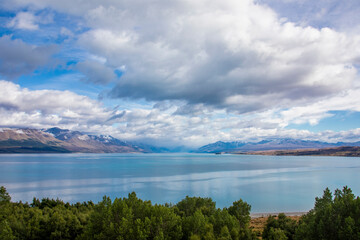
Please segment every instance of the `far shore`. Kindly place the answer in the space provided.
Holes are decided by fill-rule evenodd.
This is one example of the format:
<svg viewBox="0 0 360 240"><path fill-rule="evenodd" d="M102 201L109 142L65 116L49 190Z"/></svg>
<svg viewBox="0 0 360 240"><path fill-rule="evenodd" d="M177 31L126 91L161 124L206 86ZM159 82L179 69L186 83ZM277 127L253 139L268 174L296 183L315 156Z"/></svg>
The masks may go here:
<svg viewBox="0 0 360 240"><path fill-rule="evenodd" d="M259 155L282 156L329 156L352 157L359 157L360 155L360 147L354 146L343 146L341 147L313 149L315 148L306 149L302 149L276 150L253 151L241 152L232 152L232 154L251 155Z"/></svg>

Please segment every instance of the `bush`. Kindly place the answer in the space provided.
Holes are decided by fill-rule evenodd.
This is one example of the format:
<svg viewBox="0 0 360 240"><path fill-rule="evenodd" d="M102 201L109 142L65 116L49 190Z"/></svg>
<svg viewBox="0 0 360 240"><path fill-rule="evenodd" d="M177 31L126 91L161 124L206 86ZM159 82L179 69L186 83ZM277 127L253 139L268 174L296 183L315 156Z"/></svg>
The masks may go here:
<svg viewBox="0 0 360 240"><path fill-rule="evenodd" d="M287 218L285 214L281 213L280 213L276 219L274 216L270 216L267 220L267 222L262 235L263 239L284 239L293 240L297 225L297 222L288 217Z"/></svg>

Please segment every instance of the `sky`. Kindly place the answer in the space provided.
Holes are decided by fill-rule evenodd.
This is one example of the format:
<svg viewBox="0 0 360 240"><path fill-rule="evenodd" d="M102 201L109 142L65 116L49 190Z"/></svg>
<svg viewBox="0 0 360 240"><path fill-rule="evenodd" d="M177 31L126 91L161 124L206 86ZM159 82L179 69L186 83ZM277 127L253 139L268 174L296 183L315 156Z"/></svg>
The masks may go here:
<svg viewBox="0 0 360 240"><path fill-rule="evenodd" d="M161 146L177 146L198 147L215 141L257 141L270 138L291 138L332 142L343 141L360 141L360 123L360 2L356 0L339 1L333 0L224 0L220 1L202 0L151 0L147 1L131 0L61 0L1 0L0 5L0 127L43 128L58 127L93 134L109 134L122 140L143 142Z"/></svg>

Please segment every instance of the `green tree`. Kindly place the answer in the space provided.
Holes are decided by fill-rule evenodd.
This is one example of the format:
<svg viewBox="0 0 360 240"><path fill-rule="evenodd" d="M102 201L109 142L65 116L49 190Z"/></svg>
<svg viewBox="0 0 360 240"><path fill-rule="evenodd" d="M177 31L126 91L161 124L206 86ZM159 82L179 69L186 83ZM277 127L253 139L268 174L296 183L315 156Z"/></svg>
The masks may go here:
<svg viewBox="0 0 360 240"><path fill-rule="evenodd" d="M221 240L231 240L232 238L230 234L229 229L228 230L227 226L223 226L220 232L220 235L218 239Z"/></svg>
<svg viewBox="0 0 360 240"><path fill-rule="evenodd" d="M277 228L273 228L271 227L268 232L267 237L263 239L272 240L288 240L288 238L285 233L284 230Z"/></svg>
<svg viewBox="0 0 360 240"><path fill-rule="evenodd" d="M4 186L1 186L0 189L0 204L3 203L10 202L11 200L11 198L9 194Z"/></svg>
<svg viewBox="0 0 360 240"><path fill-rule="evenodd" d="M183 218L183 226L182 228L184 232L184 235L185 239L193 235L196 235L201 237L205 235L207 232L207 227L206 229L207 221L207 220L200 210L197 210L193 215L189 216Z"/></svg>
<svg viewBox="0 0 360 240"><path fill-rule="evenodd" d="M178 210L178 214L184 216L190 216L194 214L197 210L200 210L204 216L210 216L215 210L215 203L211 198L191 197L187 196L182 200L176 204L177 210Z"/></svg>
<svg viewBox="0 0 360 240"><path fill-rule="evenodd" d="M235 217L239 222L241 226L247 226L249 223L251 219L250 216L251 206L242 200L240 198L240 200L233 202L233 204L232 206L228 208L229 213Z"/></svg>
<svg viewBox="0 0 360 240"><path fill-rule="evenodd" d="M7 221L8 220L4 220L0 222L0 239L9 240L11 240L15 239L15 235L14 237L12 230L9 225Z"/></svg>
<svg viewBox="0 0 360 240"><path fill-rule="evenodd" d="M325 239L329 240L352 239L360 239L360 199L353 194L351 189L346 186L341 190L336 189L333 196L329 189L325 189L323 196L320 198L316 198L314 209L304 216L302 218L296 231L295 239Z"/></svg>

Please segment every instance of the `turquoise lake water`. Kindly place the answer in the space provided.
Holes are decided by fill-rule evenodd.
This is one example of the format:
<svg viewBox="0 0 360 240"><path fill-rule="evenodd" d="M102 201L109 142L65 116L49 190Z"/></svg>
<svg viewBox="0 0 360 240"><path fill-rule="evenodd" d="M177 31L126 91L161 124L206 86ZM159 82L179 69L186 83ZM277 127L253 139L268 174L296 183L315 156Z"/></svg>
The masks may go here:
<svg viewBox="0 0 360 240"><path fill-rule="evenodd" d="M336 188L341 188L346 185L350 187L356 195L360 195L360 158L329 157L289 156L221 155L203 154L32 154L14 154L10 155L0 155L0 185L5 186L12 197L13 201L32 201L33 197L41 198L45 197L56 198L72 202L91 200L98 203L105 194L113 198L126 196L130 192L135 191L139 197L145 200L150 200L154 203L176 203L187 195L192 196L210 197L217 203L217 207L227 207L240 198L252 205L252 213L261 212L286 212L307 211L313 208L315 196L321 196L324 188L329 187L332 191Z"/></svg>

